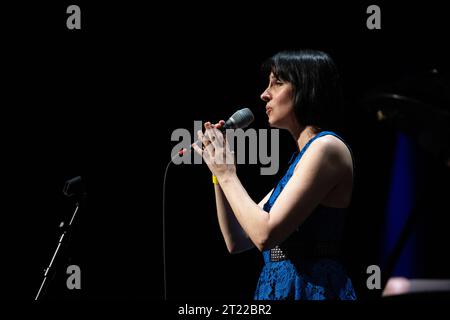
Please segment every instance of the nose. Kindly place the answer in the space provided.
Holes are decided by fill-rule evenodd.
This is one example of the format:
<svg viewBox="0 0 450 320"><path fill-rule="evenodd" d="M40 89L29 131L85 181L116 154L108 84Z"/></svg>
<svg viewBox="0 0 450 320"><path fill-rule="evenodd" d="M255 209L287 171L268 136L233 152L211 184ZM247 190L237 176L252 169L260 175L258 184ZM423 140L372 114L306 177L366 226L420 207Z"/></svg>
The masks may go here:
<svg viewBox="0 0 450 320"><path fill-rule="evenodd" d="M260 98L265 102L271 101L270 100L271 98L269 94L267 89L261 94Z"/></svg>

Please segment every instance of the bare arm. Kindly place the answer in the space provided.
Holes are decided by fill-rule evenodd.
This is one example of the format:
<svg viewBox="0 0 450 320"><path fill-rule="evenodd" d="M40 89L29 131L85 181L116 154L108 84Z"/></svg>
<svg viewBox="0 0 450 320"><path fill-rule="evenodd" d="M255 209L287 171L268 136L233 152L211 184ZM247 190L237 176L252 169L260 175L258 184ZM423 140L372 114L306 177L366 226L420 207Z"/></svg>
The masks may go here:
<svg viewBox="0 0 450 320"><path fill-rule="evenodd" d="M329 192L333 188L339 183L345 170L345 165L343 160L342 153L330 139L323 138L317 140L304 155L301 160L301 168L295 170L293 175L281 193L271 209L270 215L254 203L248 196L239 180L235 174L218 177L225 194L238 220L254 243L257 248L262 251L278 244L285 240L311 213L322 201Z"/></svg>
<svg viewBox="0 0 450 320"><path fill-rule="evenodd" d="M203 157L211 171L216 175L225 196L237 220L244 231L257 248L261 251L271 248L285 240L311 213L323 200L326 196L341 180L346 169L346 165L341 148L329 138L324 137L315 141L301 159L301 168L296 170L272 207L270 215L252 200L236 175L235 166L216 162L216 153L220 155L224 151L229 157L233 156L228 149L223 147L221 135L216 135L206 152L194 147ZM199 132L199 136L201 139L203 133ZM215 132L208 131L213 135Z"/></svg>
<svg viewBox="0 0 450 320"><path fill-rule="evenodd" d="M224 194L220 184L214 184L215 193L216 207L219 226L229 252L233 254L242 252L250 249L254 247L254 243L249 238L245 231L242 228L235 216L229 203ZM217 129L223 126L225 122L222 119L218 124L214 125ZM270 195L270 192L260 203L261 208L265 202L266 202ZM210 123L208 121L205 125L205 129Z"/></svg>
<svg viewBox="0 0 450 320"><path fill-rule="evenodd" d="M239 253L250 249L254 247L254 243L249 238L237 220L234 213L219 184L214 185L218 220L221 232L224 238L227 248L230 253ZM262 207L269 197L272 191L265 196L265 198L258 205Z"/></svg>
<svg viewBox="0 0 450 320"><path fill-rule="evenodd" d="M269 249L282 242L300 225L325 198L329 192L341 182L345 173L352 169L347 162L345 154L349 152L342 142L336 143L337 138L331 137L323 137L315 141L304 154L297 168L272 207L270 214L253 201L250 197L237 176L234 161L234 155L220 131L205 124L207 134L209 138L205 138L202 131L197 132L200 140L204 141L205 150L201 150L197 145L193 145L194 149L202 156L212 173L216 175L225 196L240 226L257 248L261 251Z"/></svg>

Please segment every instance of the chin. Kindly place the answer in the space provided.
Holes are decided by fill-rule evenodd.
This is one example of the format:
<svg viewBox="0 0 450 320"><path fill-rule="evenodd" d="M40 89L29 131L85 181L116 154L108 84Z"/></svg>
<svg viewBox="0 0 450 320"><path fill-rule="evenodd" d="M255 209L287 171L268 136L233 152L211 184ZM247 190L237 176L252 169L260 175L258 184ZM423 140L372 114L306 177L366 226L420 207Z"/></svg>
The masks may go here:
<svg viewBox="0 0 450 320"><path fill-rule="evenodd" d="M283 129L284 127L282 119L274 117L271 113L271 115L269 115L268 120L269 126L272 128Z"/></svg>
<svg viewBox="0 0 450 320"><path fill-rule="evenodd" d="M268 122L270 127L273 128L279 128L279 126L275 123L277 122L271 121L269 120Z"/></svg>
<svg viewBox="0 0 450 320"><path fill-rule="evenodd" d="M268 122L270 127L273 128L280 129L284 129L286 128L282 123L269 119Z"/></svg>

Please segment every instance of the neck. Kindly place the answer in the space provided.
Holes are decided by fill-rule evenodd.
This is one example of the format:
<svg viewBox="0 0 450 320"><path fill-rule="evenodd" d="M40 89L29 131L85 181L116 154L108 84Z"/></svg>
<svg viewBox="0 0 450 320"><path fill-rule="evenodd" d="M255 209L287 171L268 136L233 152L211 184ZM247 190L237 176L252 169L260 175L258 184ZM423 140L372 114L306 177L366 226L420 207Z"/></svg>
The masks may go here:
<svg viewBox="0 0 450 320"><path fill-rule="evenodd" d="M298 150L302 150L306 143L317 134L313 128L313 127L309 126L303 127L299 126L296 130L291 131L291 133L293 137L296 142L298 149Z"/></svg>

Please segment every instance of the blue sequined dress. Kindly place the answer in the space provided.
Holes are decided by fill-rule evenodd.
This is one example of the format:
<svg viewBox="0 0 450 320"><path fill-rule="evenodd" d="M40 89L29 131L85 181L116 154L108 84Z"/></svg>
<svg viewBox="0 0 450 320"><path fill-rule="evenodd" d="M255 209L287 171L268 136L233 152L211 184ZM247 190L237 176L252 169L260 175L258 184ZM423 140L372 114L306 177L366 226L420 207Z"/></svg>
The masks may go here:
<svg viewBox="0 0 450 320"><path fill-rule="evenodd" d="M345 215L345 209L327 207L319 205L292 235L276 248L280 248L284 255L284 259L275 259L273 255L275 249L263 251L264 266L260 275L254 297L255 300L326 300L330 299L355 300L356 296L350 279L340 261L338 252L343 230ZM269 213L273 205L292 175L295 167L304 153L315 139L325 135L332 135L342 139L334 133L329 131L323 131L313 137L291 161L288 170L278 183L270 197L263 207Z"/></svg>

